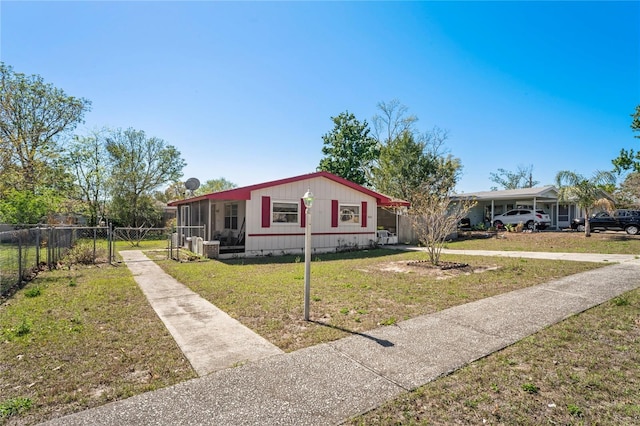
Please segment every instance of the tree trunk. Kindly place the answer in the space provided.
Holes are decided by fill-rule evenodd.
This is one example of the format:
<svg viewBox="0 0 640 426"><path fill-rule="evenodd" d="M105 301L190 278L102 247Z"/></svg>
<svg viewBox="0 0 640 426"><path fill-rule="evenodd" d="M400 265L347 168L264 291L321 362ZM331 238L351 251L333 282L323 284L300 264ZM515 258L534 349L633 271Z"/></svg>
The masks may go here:
<svg viewBox="0 0 640 426"><path fill-rule="evenodd" d="M590 237L591 235L589 219L590 213L587 208L585 211L585 237Z"/></svg>

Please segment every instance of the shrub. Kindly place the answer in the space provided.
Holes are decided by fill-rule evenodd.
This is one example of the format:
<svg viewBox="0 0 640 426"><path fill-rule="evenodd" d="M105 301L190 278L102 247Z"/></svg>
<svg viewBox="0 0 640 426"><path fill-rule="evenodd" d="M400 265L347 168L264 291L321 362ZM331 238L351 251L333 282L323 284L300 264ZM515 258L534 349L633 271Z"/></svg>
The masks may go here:
<svg viewBox="0 0 640 426"><path fill-rule="evenodd" d="M106 258L106 253L105 249L96 247L94 257L94 250L93 241L84 241L80 241L72 248L68 252L64 260L64 262L70 265L77 264L92 264L99 258Z"/></svg>

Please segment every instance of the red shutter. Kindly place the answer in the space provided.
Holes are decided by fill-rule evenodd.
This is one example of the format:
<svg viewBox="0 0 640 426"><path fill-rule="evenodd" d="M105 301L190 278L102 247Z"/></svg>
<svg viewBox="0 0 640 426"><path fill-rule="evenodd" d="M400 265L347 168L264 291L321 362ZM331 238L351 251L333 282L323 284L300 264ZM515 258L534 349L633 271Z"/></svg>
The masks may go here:
<svg viewBox="0 0 640 426"><path fill-rule="evenodd" d="M306 209L303 198L300 201L300 225L303 229L306 225Z"/></svg>
<svg viewBox="0 0 640 426"><path fill-rule="evenodd" d="M365 201L361 202L361 227L365 228L366 226L367 228L367 203L368 202Z"/></svg>
<svg viewBox="0 0 640 426"><path fill-rule="evenodd" d="M271 219L271 212L270 197L268 196L263 196L262 199L262 227L264 228L268 228L270 227Z"/></svg>
<svg viewBox="0 0 640 426"><path fill-rule="evenodd" d="M338 227L338 208L339 210L338 200L332 200L331 213L331 227L336 228L334 227Z"/></svg>

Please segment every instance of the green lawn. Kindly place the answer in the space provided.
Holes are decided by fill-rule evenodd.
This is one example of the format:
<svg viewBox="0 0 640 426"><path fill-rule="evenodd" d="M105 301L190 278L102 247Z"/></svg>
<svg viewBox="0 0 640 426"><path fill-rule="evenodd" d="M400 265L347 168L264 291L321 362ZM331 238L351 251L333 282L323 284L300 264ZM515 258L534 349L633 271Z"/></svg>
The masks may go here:
<svg viewBox="0 0 640 426"><path fill-rule="evenodd" d="M290 351L343 337L352 332L360 332L420 315L428 314L453 306L544 282L559 277L602 266L597 264L565 261L451 256L443 255L442 260L466 262L475 267L490 267L494 269L479 273L450 271L434 276L433 271L423 267L406 268L407 262L425 258L426 253L379 249L373 251L344 254L330 254L315 256L311 266L311 324L303 320L303 296L304 264L299 257L289 256L284 257L184 263L162 260L157 261L165 271L220 308L284 350ZM393 271L400 267L405 268L404 272Z"/></svg>
<svg viewBox="0 0 640 426"><path fill-rule="evenodd" d="M595 232L588 238L582 233L569 231L559 232L517 233L502 232L498 233L498 237L494 236L476 239L488 233L476 233L462 232L459 240L447 243L446 247L452 249L487 250L532 251L590 253L617 254L640 254L640 236L632 236L622 232Z"/></svg>
<svg viewBox="0 0 640 426"><path fill-rule="evenodd" d="M20 398L27 398L33 406L19 417L21 422L30 423L41 421L53 416L97 406L107 402L180 382L195 376L189 364L166 329L156 316L125 266L101 266L44 272L0 307L0 412Z"/></svg>

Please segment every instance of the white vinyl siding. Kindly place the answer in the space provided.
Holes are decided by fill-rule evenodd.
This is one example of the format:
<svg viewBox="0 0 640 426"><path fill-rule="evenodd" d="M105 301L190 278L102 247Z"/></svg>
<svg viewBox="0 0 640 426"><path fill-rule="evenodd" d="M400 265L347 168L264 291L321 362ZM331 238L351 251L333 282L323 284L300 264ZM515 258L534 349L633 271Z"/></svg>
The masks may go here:
<svg viewBox="0 0 640 426"><path fill-rule="evenodd" d="M312 245L314 249L325 250L337 247L346 243L366 248L371 240L375 240L376 222L376 199L368 195L354 189L322 177L298 181L252 191L250 200L246 202L247 214L246 240L245 249L248 255L259 255L269 252L280 253L299 253L303 251L305 229L302 225L305 212L300 200L308 189L314 194L314 201L311 210ZM298 214L297 221L298 226L293 226L292 222L274 222L273 216L274 206L280 203L292 203L296 200ZM338 227L331 227L333 200L338 200L338 206L348 206L357 218L357 222L341 224L338 216ZM263 227L263 197L270 197L270 207L268 211L270 227ZM361 210L363 201L369 206L366 213ZM366 227L362 226L363 214L367 214Z"/></svg>

